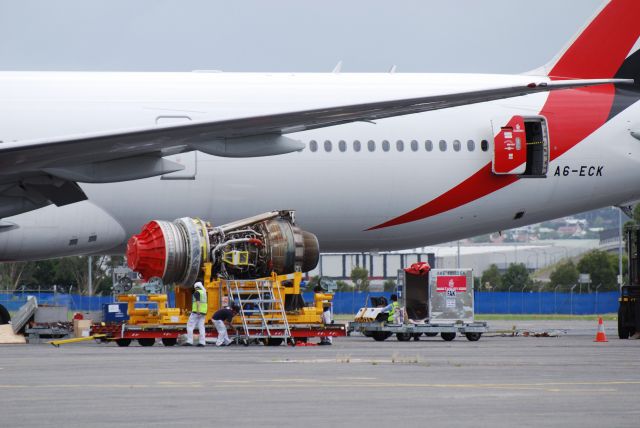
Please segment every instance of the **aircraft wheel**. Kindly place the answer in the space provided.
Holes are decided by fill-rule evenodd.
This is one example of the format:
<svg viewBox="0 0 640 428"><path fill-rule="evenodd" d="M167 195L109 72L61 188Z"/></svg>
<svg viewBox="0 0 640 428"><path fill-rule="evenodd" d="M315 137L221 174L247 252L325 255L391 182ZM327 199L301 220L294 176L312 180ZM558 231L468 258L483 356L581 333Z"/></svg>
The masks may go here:
<svg viewBox="0 0 640 428"><path fill-rule="evenodd" d="M0 325L8 324L11 320L11 319L10 315L8 311L4 306L0 305Z"/></svg>
<svg viewBox="0 0 640 428"><path fill-rule="evenodd" d="M478 341L481 337L482 333L475 333L469 332L471 333L466 333L466 338L470 341Z"/></svg>
<svg viewBox="0 0 640 428"><path fill-rule="evenodd" d="M456 333L447 333L443 332L442 334L441 332L441 338L446 341L451 341L455 339L456 335Z"/></svg>
<svg viewBox="0 0 640 428"><path fill-rule="evenodd" d="M393 334L391 332L379 331L373 331L371 337L376 341L383 341L385 340Z"/></svg>
<svg viewBox="0 0 640 428"><path fill-rule="evenodd" d="M142 338L137 340L140 346L146 347L153 346L155 343L155 339L153 338Z"/></svg>
<svg viewBox="0 0 640 428"><path fill-rule="evenodd" d="M162 338L161 340L164 346L175 346L177 343L177 338Z"/></svg>
<svg viewBox="0 0 640 428"><path fill-rule="evenodd" d="M127 347L131 344L132 340L130 339L116 339L115 341L118 346L121 347Z"/></svg>

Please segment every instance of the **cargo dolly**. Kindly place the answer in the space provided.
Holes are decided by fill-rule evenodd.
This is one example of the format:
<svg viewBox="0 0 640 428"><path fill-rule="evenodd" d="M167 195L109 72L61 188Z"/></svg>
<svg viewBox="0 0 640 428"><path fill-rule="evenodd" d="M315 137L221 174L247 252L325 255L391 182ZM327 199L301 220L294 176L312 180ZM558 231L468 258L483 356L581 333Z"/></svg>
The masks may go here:
<svg viewBox="0 0 640 428"><path fill-rule="evenodd" d="M471 269L431 269L423 263L419 263L398 272L396 295L399 309L393 321L389 320L389 313L382 311L387 302L386 298L371 298L371 307L361 308L355 317L354 321L349 323L349 331L359 332L378 341L383 341L395 334L399 341L417 340L421 336L433 337L439 334L444 341L454 340L457 335L464 335L470 341L478 341L488 330L487 322L478 322L474 320L473 277Z"/></svg>

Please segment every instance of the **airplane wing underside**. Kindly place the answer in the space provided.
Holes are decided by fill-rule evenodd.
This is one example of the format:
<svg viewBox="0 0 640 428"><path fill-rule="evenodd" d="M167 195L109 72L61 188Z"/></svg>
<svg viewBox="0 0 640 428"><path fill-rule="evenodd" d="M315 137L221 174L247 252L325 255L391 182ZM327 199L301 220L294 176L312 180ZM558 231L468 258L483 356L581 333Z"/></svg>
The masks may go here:
<svg viewBox="0 0 640 428"><path fill-rule="evenodd" d="M77 182L100 183L124 181L156 176L180 170L182 166L167 160L162 156L195 150L222 157L250 157L283 154L303 149L304 144L285 136L285 134L360 121L368 121L543 92L615 83L634 83L626 79L584 79L534 83L517 86L495 87L471 91L339 106L327 106L310 110L283 112L267 115L166 126L156 126L140 129L121 130L109 133L74 136L44 140L3 143L0 150L0 218L6 217L39 208L52 203L59 206L87 199Z"/></svg>

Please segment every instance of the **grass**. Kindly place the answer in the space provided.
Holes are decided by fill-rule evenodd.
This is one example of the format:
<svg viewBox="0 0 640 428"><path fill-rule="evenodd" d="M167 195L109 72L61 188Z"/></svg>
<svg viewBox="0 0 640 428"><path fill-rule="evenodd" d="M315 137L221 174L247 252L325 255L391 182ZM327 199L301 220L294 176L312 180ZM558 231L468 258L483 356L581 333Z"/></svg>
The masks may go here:
<svg viewBox="0 0 640 428"><path fill-rule="evenodd" d="M597 321L599 316L602 316L603 320L608 321L617 320L617 314L585 315L571 315L549 314L476 314L475 320L480 321L494 321L499 320L512 321L549 320L576 320ZM346 314L336 314L334 318L336 322L340 322L353 321L354 315Z"/></svg>
<svg viewBox="0 0 640 428"><path fill-rule="evenodd" d="M474 319L481 321L502 320L526 321L529 320L576 320L597 321L600 316L605 320L609 321L613 320L617 320L617 314L586 315L571 315L549 314L477 314Z"/></svg>

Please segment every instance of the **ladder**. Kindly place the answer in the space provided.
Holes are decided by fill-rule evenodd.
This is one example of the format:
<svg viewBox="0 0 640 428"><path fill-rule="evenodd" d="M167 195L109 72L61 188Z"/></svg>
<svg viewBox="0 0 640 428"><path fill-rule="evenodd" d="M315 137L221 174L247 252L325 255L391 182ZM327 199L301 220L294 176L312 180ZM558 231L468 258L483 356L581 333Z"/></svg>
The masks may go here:
<svg viewBox="0 0 640 428"><path fill-rule="evenodd" d="M242 331L241 337L247 343L254 339L266 339L268 344L279 344L283 341L287 342L291 337L291 330L286 315L282 287L273 285L277 282L271 279L260 279L256 280L228 280L224 281L227 294L240 308L239 312L242 322L241 326L234 326L237 331Z"/></svg>

